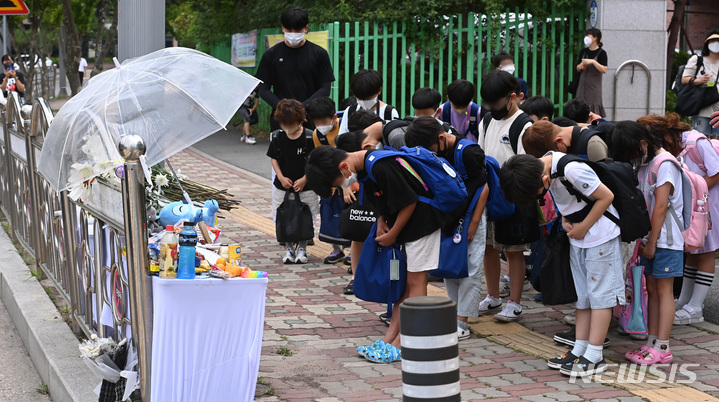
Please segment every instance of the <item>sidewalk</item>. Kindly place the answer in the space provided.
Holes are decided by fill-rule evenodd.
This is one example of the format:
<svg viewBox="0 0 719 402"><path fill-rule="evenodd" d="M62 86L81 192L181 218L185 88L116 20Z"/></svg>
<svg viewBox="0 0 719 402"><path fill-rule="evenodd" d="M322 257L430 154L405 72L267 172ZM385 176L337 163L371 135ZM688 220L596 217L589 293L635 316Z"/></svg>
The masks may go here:
<svg viewBox="0 0 719 402"><path fill-rule="evenodd" d="M271 212L270 184L268 180L220 161L191 148L172 158L172 164L192 179L220 188L226 188L243 202L241 207L228 214L220 222L225 242L233 241L243 244L244 262L253 268L269 271L270 280L267 292L266 316L260 376L274 390L274 396L258 397L259 401L394 401L402 398L401 363L381 365L371 363L356 355L356 346L369 344L384 334L386 328L376 316L386 310L377 304L365 302L342 294L342 287L350 280L343 265L324 265L321 261L332 248L322 243L308 248L311 263L303 265L282 265L280 261L283 250L275 240ZM588 399L606 401L686 401L717 400L719 393L719 326L707 323L673 328L671 344L676 363L699 364L687 369L696 375L696 381L690 384L662 381L648 372L639 383L617 384L577 381L572 384L557 371L546 368L546 359L566 352L567 348L554 343L551 338L556 331L569 329L560 320L572 309L568 306L546 306L534 302L535 291L525 292L522 302L524 313L519 323L495 323L490 316L474 320L472 338L459 342L461 372L462 400L496 399L501 400L563 401ZM619 335L610 329L611 347L604 350L608 362L624 363L623 353L643 343ZM611 381L627 375L615 366L602 378ZM444 294L444 290L430 283L429 294ZM675 372L675 380L687 380L679 372Z"/></svg>

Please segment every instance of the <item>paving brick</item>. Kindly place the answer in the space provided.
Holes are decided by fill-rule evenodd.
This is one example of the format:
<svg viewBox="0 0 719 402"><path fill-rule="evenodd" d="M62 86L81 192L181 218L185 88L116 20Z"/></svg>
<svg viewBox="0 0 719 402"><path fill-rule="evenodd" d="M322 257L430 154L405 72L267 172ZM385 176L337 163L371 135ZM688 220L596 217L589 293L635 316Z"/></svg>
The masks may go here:
<svg viewBox="0 0 719 402"><path fill-rule="evenodd" d="M310 263L303 265L283 265L280 260L284 250L274 239L271 205L271 186L269 181L222 162L212 161L190 148L171 158L174 165L195 180L220 188L225 188L243 202L239 209L222 213L223 242L243 243L243 261L253 268L269 272L260 374L275 390L277 396L256 398L260 401L294 400L331 402L338 401L396 401L402 398L401 363L387 365L370 363L356 354L356 346L370 344L384 335L388 328L376 318L386 307L341 294L349 278L343 265L325 265L320 262L330 251L330 246L320 242L308 248ZM474 328L492 339L474 336L459 343L461 374L462 400L500 400L562 401L603 398L609 400L634 402L642 399L626 390L595 382L585 383L580 380L573 383L556 371L548 369L545 361L529 354L542 355L560 348L549 339L540 336L526 337L533 342L548 342L543 348L520 342L502 342L510 333L551 336L570 327L560 323L565 314L574 311L570 306L547 306L534 302L535 291L531 290L523 294L524 317L518 324L502 325L494 322L490 316L471 319ZM706 397L719 395L719 336L693 326L673 327L671 340L676 362L700 364L694 371L698 380L690 386L698 390L707 391ZM613 346L604 352L608 359L624 362L623 353L644 343L617 334L612 328L609 334ZM295 354L289 358L275 354L279 346L288 346ZM432 285L432 294L444 292L443 284ZM195 166L208 166L199 174Z"/></svg>

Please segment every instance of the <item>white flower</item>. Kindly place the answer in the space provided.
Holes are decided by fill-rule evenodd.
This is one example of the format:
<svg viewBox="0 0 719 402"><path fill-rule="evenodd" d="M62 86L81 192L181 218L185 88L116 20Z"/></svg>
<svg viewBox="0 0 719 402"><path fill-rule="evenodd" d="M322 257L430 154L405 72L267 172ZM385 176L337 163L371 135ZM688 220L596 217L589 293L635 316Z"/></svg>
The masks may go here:
<svg viewBox="0 0 719 402"><path fill-rule="evenodd" d="M169 181L167 177L163 174L157 174L154 178L154 184L159 187L162 188L162 187L166 187L169 185Z"/></svg>
<svg viewBox="0 0 719 402"><path fill-rule="evenodd" d="M93 135L84 137L85 143L80 149L87 155L89 162L96 164L102 164L108 162L110 158L106 150L102 140L99 135Z"/></svg>
<svg viewBox="0 0 719 402"><path fill-rule="evenodd" d="M94 166L87 163L76 163L71 166L71 171L73 172L68 179L68 184L70 187L70 191L68 195L73 201L90 202L93 198L93 192L94 178L98 175L99 165Z"/></svg>

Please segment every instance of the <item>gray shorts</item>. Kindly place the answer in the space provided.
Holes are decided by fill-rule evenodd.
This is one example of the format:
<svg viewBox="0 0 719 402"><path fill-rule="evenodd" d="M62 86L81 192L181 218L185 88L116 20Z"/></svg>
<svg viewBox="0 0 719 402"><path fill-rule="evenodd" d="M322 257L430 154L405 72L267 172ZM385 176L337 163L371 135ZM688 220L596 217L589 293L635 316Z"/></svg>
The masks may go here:
<svg viewBox="0 0 719 402"><path fill-rule="evenodd" d="M495 242L495 222L491 221L487 221L487 230L486 245L491 246L499 251L516 252L523 252L529 250L529 244L511 245L506 245L499 243Z"/></svg>
<svg viewBox="0 0 719 402"><path fill-rule="evenodd" d="M625 287L623 277L621 241L619 235L617 237L600 245L589 248L581 248L570 245L570 264L577 296L576 309L600 309L611 308L618 304L625 304Z"/></svg>
<svg viewBox="0 0 719 402"><path fill-rule="evenodd" d="M251 114L248 108L244 106L242 106L241 108L240 106L239 112L242 117L243 121L243 123L248 123L250 122Z"/></svg>
<svg viewBox="0 0 719 402"><path fill-rule="evenodd" d="M481 221L476 233L473 241L468 243L468 277L459 279L446 279L444 280L449 297L457 303L457 315L464 317L477 317L479 314L479 305L481 301L481 286L484 273L484 258L486 242L486 214L483 214Z"/></svg>

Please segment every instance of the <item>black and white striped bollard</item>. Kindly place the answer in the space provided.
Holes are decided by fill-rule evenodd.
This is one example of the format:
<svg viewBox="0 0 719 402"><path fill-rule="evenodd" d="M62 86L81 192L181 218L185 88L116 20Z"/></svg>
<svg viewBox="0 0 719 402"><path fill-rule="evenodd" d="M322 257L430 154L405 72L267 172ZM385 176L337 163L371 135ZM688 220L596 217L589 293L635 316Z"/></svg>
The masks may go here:
<svg viewBox="0 0 719 402"><path fill-rule="evenodd" d="M406 299L400 306L400 323L402 363L403 398L404 402L436 401L440 402L460 401L460 371L459 367L457 325L456 319L457 311L456 303L446 297L425 296Z"/></svg>

